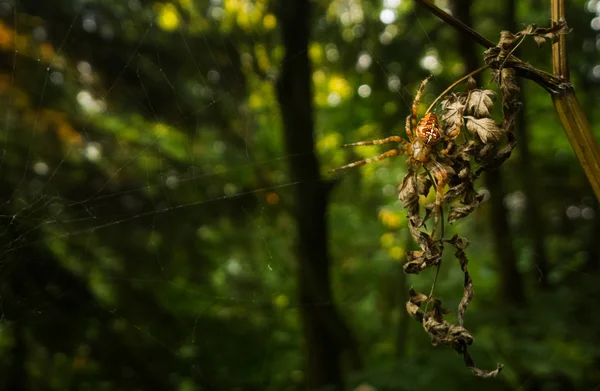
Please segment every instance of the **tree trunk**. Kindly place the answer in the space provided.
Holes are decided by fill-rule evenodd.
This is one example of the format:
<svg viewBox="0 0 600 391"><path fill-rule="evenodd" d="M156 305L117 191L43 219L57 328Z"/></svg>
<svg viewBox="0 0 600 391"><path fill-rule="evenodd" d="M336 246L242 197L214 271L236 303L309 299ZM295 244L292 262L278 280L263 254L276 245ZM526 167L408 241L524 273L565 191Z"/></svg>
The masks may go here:
<svg viewBox="0 0 600 391"><path fill-rule="evenodd" d="M512 243L510 228L506 217L507 213L503 203L505 193L501 171L493 170L485 173L485 182L490 194L491 222L490 226L493 240L494 251L500 272L500 292L504 302L510 305L520 305L524 299L524 293L521 278L517 268L517 258ZM472 71L478 68L478 54L475 50L473 41L463 34L458 35L459 50L467 68L467 72ZM455 0L454 5L455 16L468 26L472 26L470 10L471 1L463 0ZM478 85L481 85L479 74L475 76Z"/></svg>
<svg viewBox="0 0 600 391"><path fill-rule="evenodd" d="M302 321L307 353L307 366L306 381L309 388L332 386L338 389L343 387L341 364L342 353L349 352L355 368L360 366L354 338L334 306L330 283L330 258L327 245L327 225L326 212L331 184L324 182L321 178L317 159L314 150L314 132L311 83L311 70L308 57L309 25L309 0L290 0L279 2L282 37L286 52L277 86L277 92L283 120L286 153L291 157L289 161L290 180L299 183L295 188L295 215L297 230L298 287Z"/></svg>
<svg viewBox="0 0 600 391"><path fill-rule="evenodd" d="M537 191L538 187L536 177L532 163L533 163L529 143L528 125L526 121L525 110L525 97L523 91L522 79L518 78L517 82L522 94L521 101L523 105L517 114L517 119L515 127L515 131L518 144L517 164L520 175L521 185L526 199L525 220L525 226L532 248L532 258L531 262L534 267L534 271L536 279L543 290L549 288L548 277L549 268L547 255L544 243L544 224L540 212L542 203ZM516 19L516 4L515 0L507 1L506 19L504 24L510 31L514 32L518 30ZM518 49L516 49L514 54L518 56Z"/></svg>

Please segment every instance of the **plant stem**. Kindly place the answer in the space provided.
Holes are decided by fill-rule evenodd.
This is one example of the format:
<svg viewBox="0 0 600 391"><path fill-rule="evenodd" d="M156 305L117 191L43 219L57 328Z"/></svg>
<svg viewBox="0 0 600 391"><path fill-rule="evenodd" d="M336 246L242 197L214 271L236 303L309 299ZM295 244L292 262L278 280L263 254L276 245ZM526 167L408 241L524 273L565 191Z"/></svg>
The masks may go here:
<svg viewBox="0 0 600 391"><path fill-rule="evenodd" d="M475 40L477 42L481 45L488 48L496 46L495 44L482 36L470 27L466 25L459 20L454 17L433 4L427 0L414 0L426 8L432 13L446 23L450 25L460 32L469 35L471 39Z"/></svg>
<svg viewBox="0 0 600 391"><path fill-rule="evenodd" d="M600 200L600 151L586 117L576 97L574 90L570 90L567 94L552 96L554 106L566 134L579 160L598 199ZM566 36L561 34L558 41L552 44L553 73L565 80L569 80L568 62L566 48ZM565 0L551 0L551 15L554 24L565 19Z"/></svg>
<svg viewBox="0 0 600 391"><path fill-rule="evenodd" d="M462 82L472 76L488 68L489 68L489 64L479 68L462 77L453 83L436 98L427 109L426 114L430 112L431 110L439 100L455 87Z"/></svg>
<svg viewBox="0 0 600 391"><path fill-rule="evenodd" d="M433 298L435 288L438 278L442 261L441 256L436 267L436 273L432 285L425 310L426 313L429 303ZM440 250L440 252L443 253L444 236L444 220L443 207L444 206L440 205L439 210L437 208L434 212L437 216L438 210L441 218ZM430 171L424 168L432 182L432 184L436 193L436 198L439 190L438 185L434 179ZM431 237L434 242L435 240L435 235L437 228L437 224L434 224Z"/></svg>
<svg viewBox="0 0 600 391"><path fill-rule="evenodd" d="M441 266L442 260L441 256L436 267L436 271L433 283L430 292L428 300L428 304L433 298L433 296L435 288L438 278ZM444 232L444 220L443 207L440 206L441 227L440 244L440 250L443 254ZM434 240L436 238L432 236Z"/></svg>
<svg viewBox="0 0 600 391"><path fill-rule="evenodd" d="M560 34L557 42L553 43L552 48L553 70L554 75L559 76L569 81L569 73L566 49L566 34ZM551 0L551 17L554 25L562 20L565 20L565 0Z"/></svg>
<svg viewBox="0 0 600 391"><path fill-rule="evenodd" d="M555 109L563 126L565 132L584 170L596 196L600 201L600 152L593 134L581 107L574 93L570 93L561 97L553 97L553 101Z"/></svg>

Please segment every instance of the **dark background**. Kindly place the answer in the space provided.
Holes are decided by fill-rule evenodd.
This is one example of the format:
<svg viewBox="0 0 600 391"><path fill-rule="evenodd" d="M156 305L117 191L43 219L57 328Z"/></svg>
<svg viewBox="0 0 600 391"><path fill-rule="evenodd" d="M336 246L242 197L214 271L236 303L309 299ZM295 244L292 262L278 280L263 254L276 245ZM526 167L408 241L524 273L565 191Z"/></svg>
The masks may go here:
<svg viewBox="0 0 600 391"><path fill-rule="evenodd" d="M477 183L486 200L473 215L447 228L447 236L457 232L471 241L468 253L475 294L464 323L476 340L470 352L480 368L494 368L498 361L506 365L500 377L489 380L475 378L452 349L432 346L421 325L409 318L404 308L410 286L427 292L434 272L408 277L401 271L406 251L415 249L395 190L407 171L404 157L390 159L332 176L328 170L379 152L379 147L341 148L343 143L401 134L418 84L430 73L434 75L422 98L421 113L444 88L482 62L482 50L409 0L284 2L236 0L153 2L142 0L46 1L0 0L0 390L294 390L305 389L402 390L467 389L600 390L600 314L596 309L600 287L600 213L597 201L559 123L548 94L532 82L523 80L523 106L517 126L518 147L500 169L488 174ZM593 0L567 3L569 63L574 87L598 139L600 93L600 2ZM436 2L494 42L503 28L517 31L529 23L550 24L549 1L440 1ZM462 272L449 253L435 292L453 310L462 295ZM549 44L541 49L527 39L516 53L539 68L551 71ZM487 72L478 79L484 88L496 88Z"/></svg>

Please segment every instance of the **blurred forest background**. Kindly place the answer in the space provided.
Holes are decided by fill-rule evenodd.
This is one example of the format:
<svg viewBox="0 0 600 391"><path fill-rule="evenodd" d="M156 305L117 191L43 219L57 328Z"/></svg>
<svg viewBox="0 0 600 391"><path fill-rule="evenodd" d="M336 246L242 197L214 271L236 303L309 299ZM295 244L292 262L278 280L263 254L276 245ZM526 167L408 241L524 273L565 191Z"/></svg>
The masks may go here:
<svg viewBox="0 0 600 391"><path fill-rule="evenodd" d="M332 176L328 170L379 152L377 147L341 148L344 143L404 133L404 121L422 78L434 74L421 100L421 113L444 88L482 62L482 50L410 0L321 0L307 1L229 0L155 2L144 0L0 0L0 390L263 390L341 389L362 390L600 390L600 313L595 308L600 292L600 213L598 203L560 125L548 93L531 81L523 81L523 104L517 128L518 145L509 161L478 183L486 200L474 214L447 228L447 236L457 231L472 242L468 250L475 294L464 324L476 339L471 352L479 368L506 367L497 379L476 379L452 349L432 346L421 325L409 318L404 307L410 285L426 292L434 272L408 277L402 271L406 251L415 248L406 226L406 213L397 202L397 187L406 172L405 158L397 157ZM572 81L597 138L600 133L600 0L567 1L568 47ZM435 2L494 42L504 28L516 31L531 23L550 25L549 1L444 0ZM462 274L449 253L436 290L446 306L455 310L462 293ZM516 51L522 59L551 72L550 45L540 49L528 39ZM486 88L495 88L488 71L477 80Z"/></svg>

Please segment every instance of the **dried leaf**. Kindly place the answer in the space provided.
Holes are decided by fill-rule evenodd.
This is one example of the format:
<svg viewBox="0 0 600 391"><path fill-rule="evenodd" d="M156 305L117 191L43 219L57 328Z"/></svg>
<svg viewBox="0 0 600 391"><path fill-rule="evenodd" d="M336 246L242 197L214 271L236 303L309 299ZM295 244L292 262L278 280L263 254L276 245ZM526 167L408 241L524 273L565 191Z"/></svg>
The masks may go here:
<svg viewBox="0 0 600 391"><path fill-rule="evenodd" d="M471 75L467 80L465 88L466 88L466 91L470 91L476 89L477 85L475 80Z"/></svg>
<svg viewBox="0 0 600 391"><path fill-rule="evenodd" d="M504 30L506 31L501 31L500 35L500 39L497 46L498 47L504 50L509 51L520 37L520 35L513 34L512 32L508 31Z"/></svg>
<svg viewBox="0 0 600 391"><path fill-rule="evenodd" d="M444 204L450 202L455 199L466 191L468 185L465 183L461 183L457 185L450 188L443 197L442 200L442 204Z"/></svg>
<svg viewBox="0 0 600 391"><path fill-rule="evenodd" d="M465 217L474 211L477 206L478 206L480 202L484 195L479 195L474 198L471 202L462 204L458 206L453 206L450 210L448 217L448 223L452 224L459 219Z"/></svg>
<svg viewBox="0 0 600 391"><path fill-rule="evenodd" d="M473 140L469 140L467 143L460 145L457 151L454 155L455 158L463 161L466 165L470 164L471 157L481 148L481 144ZM459 174L460 176L460 169Z"/></svg>
<svg viewBox="0 0 600 391"><path fill-rule="evenodd" d="M503 364L498 363L497 366L498 367L494 370L482 370L475 367L470 367L471 370L474 375L483 378L493 378L497 376L501 371L503 367Z"/></svg>
<svg viewBox="0 0 600 391"><path fill-rule="evenodd" d="M493 157L497 148L496 145L492 144L486 144L484 145L474 149L473 154L475 158L475 161L479 162L483 162L487 161Z"/></svg>
<svg viewBox="0 0 600 391"><path fill-rule="evenodd" d="M405 273L410 274L417 274L426 269L437 265L441 258L441 253L434 254L428 256L425 251L409 251L407 254L407 262L403 266Z"/></svg>
<svg viewBox="0 0 600 391"><path fill-rule="evenodd" d="M528 25L522 30L515 34L508 31L502 31L500 39L497 47L498 47L505 51L510 51L521 38L527 36L532 36L538 45L541 46L548 40L552 42L556 41L560 35L569 33L572 29L569 29L565 20L561 20L560 22L550 27L546 28L537 27L535 24Z"/></svg>
<svg viewBox="0 0 600 391"><path fill-rule="evenodd" d="M456 221L468 215L473 212L473 211L477 205L478 204L472 204L470 205L464 205L456 206L452 207L448 215L448 224L452 224Z"/></svg>
<svg viewBox="0 0 600 391"><path fill-rule="evenodd" d="M497 125L493 119L489 118L477 118L470 116L466 116L463 118L467 119L466 126L468 130L472 133L476 133L484 144L491 143L495 143L500 141L503 133L501 128Z"/></svg>
<svg viewBox="0 0 600 391"><path fill-rule="evenodd" d="M436 179L437 183L446 183L450 177L456 174L454 170L451 166L439 161L435 160L431 160L424 165L431 173Z"/></svg>
<svg viewBox="0 0 600 391"><path fill-rule="evenodd" d="M435 244L430 235L424 232L419 229L422 222L419 218L419 221L413 221L409 220L409 228L411 235L420 247L426 254L429 258L432 254L437 254L438 250Z"/></svg>
<svg viewBox="0 0 600 391"><path fill-rule="evenodd" d="M438 300L433 300L433 310L425 314L423 318L423 326L426 332L430 335L432 345L435 346L443 344L451 347L458 352L463 353L467 348L473 342L473 338L469 332L462 326L452 324L443 319L443 310L441 307L441 302Z"/></svg>
<svg viewBox="0 0 600 391"><path fill-rule="evenodd" d="M509 143L501 149L496 152L493 156L486 158L485 164L477 170L474 176L474 179L480 176L482 172L492 170L498 167L506 161L510 156L513 150L516 145L516 140L514 134L509 132L507 135Z"/></svg>
<svg viewBox="0 0 600 391"><path fill-rule="evenodd" d="M534 23L528 26L516 35L523 36L533 36L534 40L540 47L544 45L547 41L554 42L558 40L560 36L571 32L571 29L569 29L565 20L562 20L550 27L546 28L537 27Z"/></svg>
<svg viewBox="0 0 600 391"><path fill-rule="evenodd" d="M502 368L500 363L495 370L483 370L476 368L474 362L468 352L468 348L473 342L473 336L462 326L449 323L443 317L448 311L441 306L441 301L437 299L430 300L426 295L416 292L412 287L409 292L409 299L406 304L407 311L409 315L422 324L424 329L430 336L432 345L435 346L442 344L452 347L455 351L462 355L466 366L470 369L475 376L486 378L494 377L498 375ZM433 309L426 313L420 309L421 304L427 301L433 302ZM456 240L456 243L464 243Z"/></svg>
<svg viewBox="0 0 600 391"><path fill-rule="evenodd" d="M539 47L543 46L546 42L546 38L539 36L533 36L534 40Z"/></svg>
<svg viewBox="0 0 600 391"><path fill-rule="evenodd" d="M417 185L418 193L421 195L427 196L429 192L432 185L432 181L427 173L423 172L418 175L417 176Z"/></svg>
<svg viewBox="0 0 600 391"><path fill-rule="evenodd" d="M470 244L468 240L464 238L457 234L455 234L451 239L446 241L447 242L451 244L457 249L461 250L465 250L468 246Z"/></svg>
<svg viewBox="0 0 600 391"><path fill-rule="evenodd" d="M464 108L464 103L465 97L456 94L452 94L447 97L443 100L441 104L442 110L442 114L440 117L442 125L442 128L446 129L447 128L453 127L457 124L461 112Z"/></svg>
<svg viewBox="0 0 600 391"><path fill-rule="evenodd" d="M486 90L476 89L469 92L465 104L465 109L464 114L473 116L477 118L490 117L490 111L494 104L493 100L495 97L495 93L491 90Z"/></svg>
<svg viewBox="0 0 600 391"><path fill-rule="evenodd" d="M473 296L473 284L467 268L468 260L466 256L465 250L469 243L466 239L461 237L456 233L451 239L446 242L451 243L456 249L455 256L459 261L462 270L464 274L463 295L458 307L458 323L462 326L464 322L464 317L467 307Z"/></svg>
<svg viewBox="0 0 600 391"><path fill-rule="evenodd" d="M410 288L409 293L409 301L407 301L406 306L408 314L419 322L423 322L424 312L420 308L421 303L427 300L427 296L423 294L416 292L414 288Z"/></svg>
<svg viewBox="0 0 600 391"><path fill-rule="evenodd" d="M417 181L414 169L409 169L402 183L397 190L399 191L398 198L402 203L404 207L408 212L409 216L418 215L419 207L418 201L419 199L419 195L417 187Z"/></svg>

